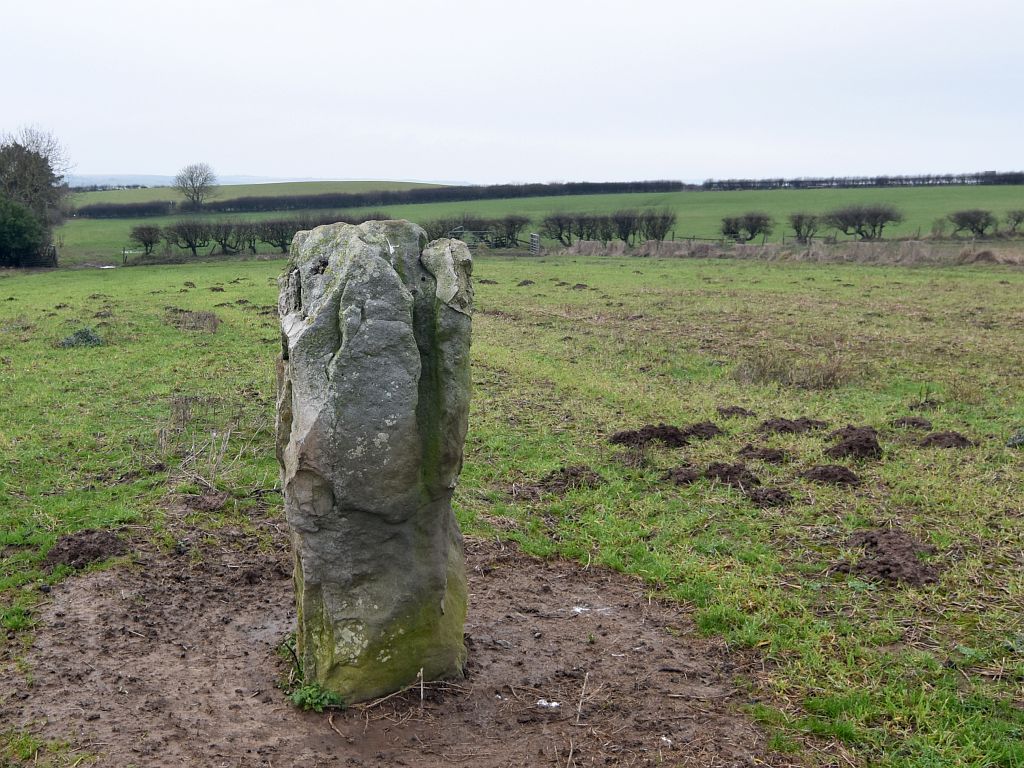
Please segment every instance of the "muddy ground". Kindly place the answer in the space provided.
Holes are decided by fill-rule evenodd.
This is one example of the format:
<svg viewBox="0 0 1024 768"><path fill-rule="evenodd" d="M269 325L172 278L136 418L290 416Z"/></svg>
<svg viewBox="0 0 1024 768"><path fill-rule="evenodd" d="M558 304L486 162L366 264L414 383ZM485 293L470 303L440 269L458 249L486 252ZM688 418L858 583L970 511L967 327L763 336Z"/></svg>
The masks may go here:
<svg viewBox="0 0 1024 768"><path fill-rule="evenodd" d="M477 540L466 542L471 604L467 626L470 654L468 679L415 689L372 705L323 714L297 711L278 686L290 670L278 651L294 624L289 557L278 534L274 551L258 550L249 535L223 528L214 541L188 536L169 552L133 543L132 563L67 579L52 590L20 669L5 661L12 688L0 695L0 729L28 728L43 738L70 741L74 755L92 753L102 766L507 766L788 765L791 759L769 752L765 734L740 709L752 702L751 681L761 666L754 657L731 654L721 641L699 637L682 607L650 599L642 582L602 569L528 557L509 544Z"/></svg>

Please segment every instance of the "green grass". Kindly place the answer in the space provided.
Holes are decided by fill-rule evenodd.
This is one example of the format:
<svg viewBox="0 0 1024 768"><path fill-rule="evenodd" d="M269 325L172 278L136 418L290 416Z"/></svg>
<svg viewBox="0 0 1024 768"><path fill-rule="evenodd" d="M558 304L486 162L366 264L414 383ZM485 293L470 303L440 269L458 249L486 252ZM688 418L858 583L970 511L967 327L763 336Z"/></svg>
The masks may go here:
<svg viewBox="0 0 1024 768"><path fill-rule="evenodd" d="M766 672L747 678L753 716L768 728L773 745L815 762L823 751L885 766L1024 766L1024 600L1022 451L1004 445L1024 423L1022 317L1023 272L1006 268L911 269L712 260L570 259L518 260L480 257L473 275L498 282L478 286L473 349L474 393L466 462L455 503L464 531L516 540L528 551L603 564L647 578L653 590L685 604L699 630L764 659ZM204 397L184 442L233 426L230 467L204 454L200 473L233 497L225 514L241 521L252 490L276 483L272 426L276 319L249 308L273 305L281 261L0 275L0 582L9 656L19 657L38 613L38 584L62 577L42 572L41 560L58 535L87 527L145 526L159 541L165 532L161 501L176 482L181 453L168 443L177 398ZM866 480L855 490L811 485L797 473L822 459L827 442L817 434L768 439L796 455L789 465L751 465L766 484L788 488L796 499L790 508L758 510L739 492L703 481L679 488L662 480L667 467L731 460L746 442L759 442L756 419L719 419L714 408L737 403L766 416L815 416L833 425L870 424L882 428L883 461L845 462ZM939 584L922 588L888 587L834 571L834 563L859 556L844 544L856 529L894 523L938 549ZM626 466L608 434L652 422L688 423L707 419L717 421L729 434L682 449L653 448L640 468ZM798 367L839 359L846 374L837 387L809 389L775 383L741 384L733 375L736 365L764 347ZM588 464L604 478L602 485L532 502L512 500L508 488L567 464ZM974 448L947 451L917 447L914 434L886 426L926 399L935 429L956 429L979 441ZM167 305L218 313L224 322L214 335L182 331L164 322ZM109 341L106 347L62 350L53 343L89 323ZM554 281L586 284L596 290L572 290Z"/></svg>
<svg viewBox="0 0 1024 768"><path fill-rule="evenodd" d="M886 237L905 237L929 234L933 222L956 210L971 208L990 209L1001 217L1007 210L1024 208L1024 186L959 186L922 189L899 188L895 189L799 190L651 193L566 196L387 206L375 207L397 217L419 222L465 213L488 217L496 217L514 213L530 217L535 230L543 217L554 211L606 213L623 208L665 207L674 210L679 218L675 233L677 237L717 238L722 217L759 209L770 213L778 222L772 242L789 233L784 220L793 211L823 212L846 204L880 202L892 203L905 213L906 222L886 230ZM71 220L57 231L62 244L62 263L71 264L91 260L119 261L122 248L127 245L131 227L141 223L166 224L171 218L139 220ZM295 211L260 214L215 216L210 218L251 220L295 215ZM149 193L155 190L129 190L124 192L86 193L90 195L125 195L125 203L137 193ZM306 192L305 182L290 185L253 185L254 189L278 186ZM328 191L311 186L311 191Z"/></svg>
<svg viewBox="0 0 1024 768"><path fill-rule="evenodd" d="M315 181L311 182L283 182L255 184L224 185L217 187L216 199L228 199L244 197L260 197L276 195L336 193L347 193L384 190L400 190L435 187L439 185L411 182L380 181ZM152 187L139 189L110 190L73 193L70 203L76 207L97 203L132 203L158 201L181 201L183 197L171 187Z"/></svg>

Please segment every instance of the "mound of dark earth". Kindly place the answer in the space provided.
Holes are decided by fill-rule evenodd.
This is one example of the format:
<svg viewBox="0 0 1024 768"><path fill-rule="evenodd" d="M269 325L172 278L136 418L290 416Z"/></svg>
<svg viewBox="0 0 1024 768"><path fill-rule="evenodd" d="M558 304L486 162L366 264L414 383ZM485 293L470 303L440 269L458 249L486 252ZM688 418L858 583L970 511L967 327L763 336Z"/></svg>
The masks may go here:
<svg viewBox="0 0 1024 768"><path fill-rule="evenodd" d="M756 413L740 406L725 406L716 408L718 414L723 418L752 417L756 417Z"/></svg>
<svg viewBox="0 0 1024 768"><path fill-rule="evenodd" d="M875 428L868 426L857 427L852 425L847 426L830 434L828 438L839 441L835 445L825 451L825 455L833 459L846 458L882 458L882 449L877 439L878 433Z"/></svg>
<svg viewBox="0 0 1024 768"><path fill-rule="evenodd" d="M748 497L756 506L764 508L790 505L793 500L792 495L783 489L771 487L753 487L746 491Z"/></svg>
<svg viewBox="0 0 1024 768"><path fill-rule="evenodd" d="M922 447L951 448L964 448L974 446L973 442L965 436L955 431L946 431L944 432L934 432L924 437L918 444Z"/></svg>
<svg viewBox="0 0 1024 768"><path fill-rule="evenodd" d="M854 533L846 543L851 547L863 547L864 555L853 564L845 562L838 565L836 571L850 573L872 579L918 586L938 582L938 568L922 561L920 557L935 554L937 550L932 546L923 544L903 531L892 529L873 529Z"/></svg>
<svg viewBox="0 0 1024 768"><path fill-rule="evenodd" d="M837 465L818 465L811 468L800 475L811 481L824 484L841 485L845 485L850 486L857 485L861 482L859 477L851 471L845 467Z"/></svg>
<svg viewBox="0 0 1024 768"><path fill-rule="evenodd" d="M626 430L614 433L608 441L614 444L641 446L656 441L661 442L670 447L681 447L687 445L690 439L707 440L725 433L714 423L706 421L692 424L681 427L662 423L657 425L646 425L636 430Z"/></svg>
<svg viewBox="0 0 1024 768"><path fill-rule="evenodd" d="M181 503L188 508L196 511L207 512L211 512L219 510L224 507L229 495L225 492L208 491L204 493L195 495L184 495L180 497Z"/></svg>
<svg viewBox="0 0 1024 768"><path fill-rule="evenodd" d="M760 485L760 479L755 475L742 463L731 464L716 462L709 465L704 474L706 478L728 485L742 489Z"/></svg>
<svg viewBox="0 0 1024 768"><path fill-rule="evenodd" d="M911 416L895 418L891 423L893 427L900 428L932 430L932 422L922 417Z"/></svg>
<svg viewBox="0 0 1024 768"><path fill-rule="evenodd" d="M523 287L533 285L536 283L533 281L528 279L524 279L518 283L518 287Z"/></svg>
<svg viewBox="0 0 1024 768"><path fill-rule="evenodd" d="M128 551L125 543L112 532L108 530L94 530L88 529L60 537L44 558L44 567L50 571L63 564L77 570L84 568L92 563L124 554Z"/></svg>
<svg viewBox="0 0 1024 768"><path fill-rule="evenodd" d="M654 441L659 441L670 447L681 447L688 444L688 436L679 427L662 423L657 425L646 425L636 430L625 430L614 433L608 440L613 444L642 446Z"/></svg>
<svg viewBox="0 0 1024 768"><path fill-rule="evenodd" d="M544 493L563 494L571 490L582 488L594 488L600 485L604 480L588 466L574 466L562 467L547 474L537 484L512 484L511 495L515 498L523 498L531 500L538 500Z"/></svg>
<svg viewBox="0 0 1024 768"><path fill-rule="evenodd" d="M696 481L702 477L703 473L695 467L689 465L685 465L669 469L663 478L677 485L687 485Z"/></svg>
<svg viewBox="0 0 1024 768"><path fill-rule="evenodd" d="M786 462L790 459L790 455L785 450L767 447L757 447L749 443L738 451L738 457L748 460L759 460L768 463L773 463L777 464Z"/></svg>
<svg viewBox="0 0 1024 768"><path fill-rule="evenodd" d="M477 284L492 285L497 285L499 282L491 279L481 279L476 281Z"/></svg>
<svg viewBox="0 0 1024 768"><path fill-rule="evenodd" d="M776 417L763 421L757 430L764 434L802 434L814 430L824 429L828 426L826 422L805 417L798 418L794 420Z"/></svg>
<svg viewBox="0 0 1024 768"><path fill-rule="evenodd" d="M469 677L426 685L379 701L324 715L296 710L277 686L289 671L277 650L295 623L289 555L280 540L270 552L243 535L235 546L219 541L183 557L143 551L135 565L70 579L54 587L49 605L40 608L34 643L24 652L22 672L9 660L4 662L5 697L0 698L0 731L29 728L39 739L69 741L71 751L95 754L101 766L195 767L370 766L477 766L706 766L791 765L793 761L769 751L767 735L741 709L750 705L749 679L760 672L755 655L734 656L722 641L700 637L682 606L649 599L649 584L598 567L529 557L501 543L467 539Z"/></svg>
<svg viewBox="0 0 1024 768"><path fill-rule="evenodd" d="M686 437L701 440L707 440L725 434L717 425L709 421L704 421L684 426L681 430Z"/></svg>

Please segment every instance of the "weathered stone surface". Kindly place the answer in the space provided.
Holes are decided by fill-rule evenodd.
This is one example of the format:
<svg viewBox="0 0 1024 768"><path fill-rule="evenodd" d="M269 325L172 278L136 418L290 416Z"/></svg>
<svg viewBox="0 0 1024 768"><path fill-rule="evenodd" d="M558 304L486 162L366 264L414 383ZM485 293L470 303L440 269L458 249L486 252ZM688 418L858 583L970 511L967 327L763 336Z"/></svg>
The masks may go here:
<svg viewBox="0 0 1024 768"><path fill-rule="evenodd" d="M415 681L421 669L427 680L461 675L466 656L463 633L467 599L461 536L451 509L451 495L461 468L470 392L469 354L472 306L471 257L464 242L444 239L426 245L425 231L407 221L325 225L295 236L287 271L280 281L279 309L283 334L278 400L278 455L295 558L295 583L299 617L298 646L306 678L338 693L349 703L380 696Z"/></svg>

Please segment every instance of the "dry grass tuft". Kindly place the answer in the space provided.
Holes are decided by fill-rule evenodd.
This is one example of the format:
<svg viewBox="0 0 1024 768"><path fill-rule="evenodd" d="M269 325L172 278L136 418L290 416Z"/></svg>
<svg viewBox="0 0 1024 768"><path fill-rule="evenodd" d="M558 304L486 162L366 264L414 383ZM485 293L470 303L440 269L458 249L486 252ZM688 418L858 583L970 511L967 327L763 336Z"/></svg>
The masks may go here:
<svg viewBox="0 0 1024 768"><path fill-rule="evenodd" d="M731 376L739 383L749 385L779 384L784 386L815 390L835 389L849 384L857 378L855 370L845 361L837 356L827 356L815 359L801 358L792 352L774 347L764 347L747 352L738 362Z"/></svg>
<svg viewBox="0 0 1024 768"><path fill-rule="evenodd" d="M192 311L168 306L165 321L169 324L182 330L197 331L211 333L215 333L221 322L220 318L215 313L208 311Z"/></svg>

